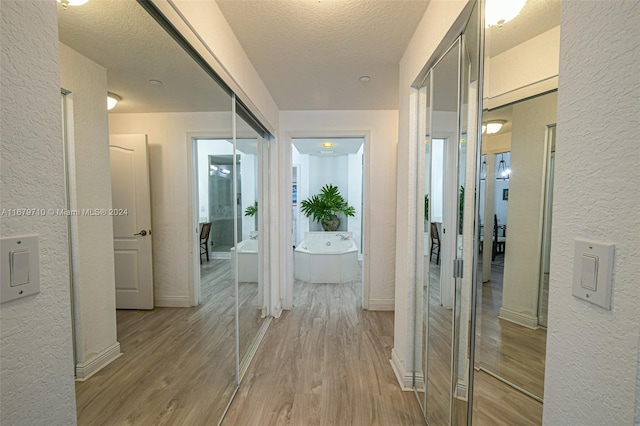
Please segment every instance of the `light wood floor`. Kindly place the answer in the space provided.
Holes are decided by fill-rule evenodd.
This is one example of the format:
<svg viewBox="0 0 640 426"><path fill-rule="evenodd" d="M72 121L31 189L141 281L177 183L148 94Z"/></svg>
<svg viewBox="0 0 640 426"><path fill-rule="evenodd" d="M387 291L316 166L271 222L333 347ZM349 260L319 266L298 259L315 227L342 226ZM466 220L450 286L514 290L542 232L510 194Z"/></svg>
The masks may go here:
<svg viewBox="0 0 640 426"><path fill-rule="evenodd" d="M223 422L225 426L312 425L368 426L373 425L425 425L413 392L402 392L389 363L393 341L393 312L363 311L360 306L361 284L357 282L350 284L309 284L295 281L294 308L272 322L263 341Z"/></svg>
<svg viewBox="0 0 640 426"><path fill-rule="evenodd" d="M480 365L502 372L507 372L507 377L523 381L522 377L527 377L526 382L538 382L541 387L545 371L540 375L540 353L542 353L542 368L544 368L544 349L543 330L532 330L498 319L498 313L501 302L501 266L494 267L496 276L483 290L483 309L479 310L481 330L477 337ZM427 300L426 286L423 294L425 307L428 302L430 340L428 345L427 420L431 426L447 425L449 421L450 391L451 382L450 371L452 310L440 306L439 291L439 279L440 267L431 261L429 282L430 292ZM474 392L473 424L483 426L505 425L514 426L540 425L542 421L542 404L508 385L481 371L475 371ZM463 401L457 401L459 417L453 421L464 425L466 405ZM524 344L517 339L521 335L525 340ZM509 359L506 366L501 364L505 358ZM533 351L525 356L521 352ZM520 366L519 363L530 363L526 366ZM424 393L420 392L419 397L424 399ZM422 337L426 339L426 329ZM529 357L536 359L533 363ZM530 334L537 338L532 339Z"/></svg>
<svg viewBox="0 0 640 426"><path fill-rule="evenodd" d="M482 284L482 305L480 313L480 334L476 339L480 343L477 355L477 365L486 369L537 396L543 397L546 348L546 329L530 329L498 318L499 310L502 303L502 282L503 268L499 265L492 265L491 281Z"/></svg>
<svg viewBox="0 0 640 426"><path fill-rule="evenodd" d="M156 308L151 311L119 310L117 314L118 336L123 355L85 382L76 382L78 425L216 425L236 386L235 359L235 322L234 303L235 291L228 260L212 260L202 265L201 305L193 308ZM241 353L246 353L261 323L257 308L257 284L239 285Z"/></svg>

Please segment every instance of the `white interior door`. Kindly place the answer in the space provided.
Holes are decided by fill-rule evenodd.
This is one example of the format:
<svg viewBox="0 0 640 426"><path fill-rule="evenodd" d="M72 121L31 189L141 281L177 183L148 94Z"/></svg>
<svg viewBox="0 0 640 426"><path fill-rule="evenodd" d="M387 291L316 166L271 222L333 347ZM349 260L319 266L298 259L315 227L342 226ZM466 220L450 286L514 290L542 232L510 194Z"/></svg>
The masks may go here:
<svg viewBox="0 0 640 426"><path fill-rule="evenodd" d="M116 309L154 309L153 288L151 219L149 176L147 150L147 136L142 135L110 135L110 151L113 209L114 250L115 256Z"/></svg>

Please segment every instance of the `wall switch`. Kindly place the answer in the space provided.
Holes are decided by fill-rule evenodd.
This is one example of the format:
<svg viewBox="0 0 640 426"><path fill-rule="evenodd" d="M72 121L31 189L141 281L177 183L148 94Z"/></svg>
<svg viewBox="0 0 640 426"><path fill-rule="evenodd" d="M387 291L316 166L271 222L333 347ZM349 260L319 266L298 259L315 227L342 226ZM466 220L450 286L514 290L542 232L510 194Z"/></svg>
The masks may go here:
<svg viewBox="0 0 640 426"><path fill-rule="evenodd" d="M614 258L614 244L603 243L577 238L575 242L574 267L573 280L573 295L579 298L607 309L611 309L611 297L612 281Z"/></svg>
<svg viewBox="0 0 640 426"><path fill-rule="evenodd" d="M39 292L39 244L37 235L26 235L15 237L6 237L0 238L0 304L13 300L31 295Z"/></svg>

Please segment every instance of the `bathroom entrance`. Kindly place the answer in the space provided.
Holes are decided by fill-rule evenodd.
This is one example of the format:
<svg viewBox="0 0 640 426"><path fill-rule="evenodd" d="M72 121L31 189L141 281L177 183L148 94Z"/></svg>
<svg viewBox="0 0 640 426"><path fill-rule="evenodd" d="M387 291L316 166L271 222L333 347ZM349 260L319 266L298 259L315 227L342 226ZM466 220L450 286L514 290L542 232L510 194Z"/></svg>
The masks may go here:
<svg viewBox="0 0 640 426"><path fill-rule="evenodd" d="M362 297L363 223L363 191L364 137L344 137L340 138L292 138L292 237L293 247L294 297L308 285L340 285L352 287L361 304Z"/></svg>

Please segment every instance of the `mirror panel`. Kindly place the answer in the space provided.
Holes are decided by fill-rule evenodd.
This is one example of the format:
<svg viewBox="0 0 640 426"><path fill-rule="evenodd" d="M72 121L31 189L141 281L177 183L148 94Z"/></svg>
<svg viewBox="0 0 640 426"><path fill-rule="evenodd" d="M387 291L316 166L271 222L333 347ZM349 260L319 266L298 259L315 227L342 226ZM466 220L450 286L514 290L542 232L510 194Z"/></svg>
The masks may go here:
<svg viewBox="0 0 640 426"><path fill-rule="evenodd" d="M237 222L236 243L232 251L232 258L237 260L235 273L237 277L238 307L239 358L241 372L248 367L248 358L266 314L266 305L262 275L262 244L263 240L260 235L260 216L261 174L262 168L260 163L262 150L264 143L263 139L240 115L236 114L236 161L234 165L236 177L235 198L237 206L236 217Z"/></svg>
<svg viewBox="0 0 640 426"><path fill-rule="evenodd" d="M143 237L153 241L153 287L156 305L152 310L116 310L102 292L113 292L113 281L102 287L103 279L78 279L74 284L75 316L74 321L76 370L103 349L101 336L114 336L124 354L85 381L76 382L78 424L100 424L107 412L112 423L175 423L179 418L190 424L217 424L236 390L239 378L237 336L236 264L230 253L243 241L234 235L259 231L255 220L241 214L248 206L236 206L236 200L258 200L260 138L253 132L235 140L232 95L193 60L138 2L91 1L79 8L58 6L59 22L61 86L68 91L73 104L73 142L70 148L78 160L72 174L79 184L75 194L79 207L107 194L95 177L108 174L110 134L146 135L151 196L152 231ZM104 244L101 226L84 222L74 225L72 238ZM261 323L264 303L259 295L245 300L252 317L239 314L244 324ZM251 347L257 334L250 326L239 333L244 347ZM106 108L106 91L116 93L122 99L110 113ZM95 252L94 259L107 259L108 253ZM261 293L262 280L250 284ZM81 270L89 269L82 259L78 265ZM190 178L194 193L188 193ZM245 164L236 166L236 158ZM238 123L238 131L246 130ZM263 253L255 249L255 257Z"/></svg>
<svg viewBox="0 0 640 426"><path fill-rule="evenodd" d="M459 73L460 41L458 39L431 71L431 135L429 155L426 160L429 165L429 238L431 245L431 253L428 271L429 281L428 292L427 371L426 404L426 417L429 424L449 424L451 420L453 362L453 313L455 301L455 285L452 268L456 248L457 226L456 214L458 177L456 164L457 160L459 133Z"/></svg>

